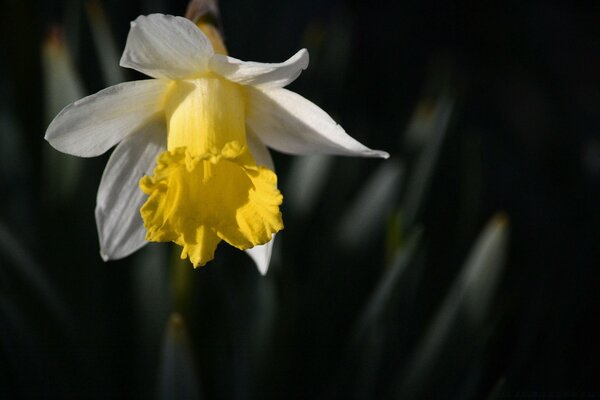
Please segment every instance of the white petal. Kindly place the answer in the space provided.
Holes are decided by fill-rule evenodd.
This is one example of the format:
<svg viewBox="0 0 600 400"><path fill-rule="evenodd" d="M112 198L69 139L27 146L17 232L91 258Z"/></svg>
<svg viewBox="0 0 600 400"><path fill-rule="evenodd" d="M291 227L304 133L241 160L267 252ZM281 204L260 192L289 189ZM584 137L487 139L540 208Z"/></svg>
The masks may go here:
<svg viewBox="0 0 600 400"><path fill-rule="evenodd" d="M388 158L389 154L383 151L371 150L351 137L324 111L316 105L294 92L281 88L262 90L249 87L247 91L249 96L247 123L263 143L281 152L293 154L330 154Z"/></svg>
<svg viewBox="0 0 600 400"><path fill-rule="evenodd" d="M162 109L162 101L168 82L154 79L140 81L128 82L113 86L77 101L64 108L52 121L46 132L45 138L53 147L62 152L83 157L90 157L102 154L147 121L154 114Z"/></svg>
<svg viewBox="0 0 600 400"><path fill-rule="evenodd" d="M117 259L125 257L142 247L145 243L145 231L139 210L146 198L138 185L139 180L145 175L150 175L156 163L157 155L166 148L166 130L164 118L155 118L125 139L116 147L109 160L104 171L97 195L97 203L95 212L100 244L100 252L103 260Z"/></svg>
<svg viewBox="0 0 600 400"><path fill-rule="evenodd" d="M208 62L213 53L213 49L209 40L195 24L186 18L160 14L153 14L146 16L141 16L132 22L125 49L120 62L121 67L131 68L150 76L158 78L182 79L207 71Z"/></svg>
<svg viewBox="0 0 600 400"><path fill-rule="evenodd" d="M275 239L275 234L272 238L267 244L256 246L250 249L246 250L246 254L248 254L256 264L258 270L263 276L266 275L268 270L272 253L273 246Z"/></svg>
<svg viewBox="0 0 600 400"><path fill-rule="evenodd" d="M275 172L274 164L270 152L266 146L261 142L253 131L250 127L246 127L247 132L247 139L248 145L250 152L253 156L258 166L265 166Z"/></svg>
<svg viewBox="0 0 600 400"><path fill-rule="evenodd" d="M231 81L244 85L252 85L266 88L277 87L283 87L295 80L308 65L309 61L308 50L302 49L293 56L283 63L269 63L245 62L231 57L215 54L210 61L210 66L211 70Z"/></svg>
<svg viewBox="0 0 600 400"><path fill-rule="evenodd" d="M247 137L248 145L257 165L266 167L274 171L274 166L272 158L268 149L256 136L248 126L247 129ZM266 275L270 262L274 240L276 235L274 234L269 242L263 245L256 246L245 251L252 259L255 263L259 271L262 275Z"/></svg>

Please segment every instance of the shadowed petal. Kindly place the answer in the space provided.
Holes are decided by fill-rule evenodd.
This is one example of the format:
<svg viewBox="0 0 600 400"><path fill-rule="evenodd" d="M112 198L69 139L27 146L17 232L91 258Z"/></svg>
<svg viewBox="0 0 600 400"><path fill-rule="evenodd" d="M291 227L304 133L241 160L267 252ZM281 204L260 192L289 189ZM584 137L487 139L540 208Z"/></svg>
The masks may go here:
<svg viewBox="0 0 600 400"><path fill-rule="evenodd" d="M156 162L157 155L166 148L166 129L164 119L156 118L122 141L113 152L104 171L97 195L97 203L95 213L100 243L101 255L104 260L119 259L125 257L134 252L146 244L145 236L146 234L140 214L140 209L146 197L139 187L138 183L142 176L151 174Z"/></svg>
<svg viewBox="0 0 600 400"><path fill-rule="evenodd" d="M266 167L275 172L274 164L270 152L263 142L261 142L251 128L247 126L246 129L247 138L247 142L250 152L255 160L257 165Z"/></svg>
<svg viewBox="0 0 600 400"><path fill-rule="evenodd" d="M269 151L265 145L259 140L249 127L247 127L247 140L250 151L256 161L257 165L266 167L274 171L274 165ZM263 245L259 245L245 251L255 263L259 272L265 276L268 270L272 253L272 250L276 234L274 234L269 242Z"/></svg>

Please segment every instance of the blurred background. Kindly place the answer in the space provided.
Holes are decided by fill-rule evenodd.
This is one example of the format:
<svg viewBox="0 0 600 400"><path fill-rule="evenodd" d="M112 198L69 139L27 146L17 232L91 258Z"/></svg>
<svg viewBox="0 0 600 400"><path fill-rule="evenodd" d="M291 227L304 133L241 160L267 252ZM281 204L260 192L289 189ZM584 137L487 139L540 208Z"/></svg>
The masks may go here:
<svg viewBox="0 0 600 400"><path fill-rule="evenodd" d="M595 325L600 310L599 229L600 166L599 3L547 1L471 2L405 1L392 2L334 1L221 0L222 27L230 54L243 60L280 62L304 46L310 51L311 65L290 88L327 110L353 136L370 147L390 152L390 160L274 154L284 205L285 230L278 235L269 274L262 278L246 255L222 243L213 262L197 270L177 260L178 250L167 244L153 244L123 260L104 263L100 258L94 216L96 190L109 154L85 161L58 153L42 139L48 123L66 104L118 82L143 78L140 74L117 67L131 21L141 14L160 12L183 16L187 1L48 0L44 1L1 0L0 5L0 398L42 398L361 399L397 398L408 399L600 398L600 331Z"/></svg>

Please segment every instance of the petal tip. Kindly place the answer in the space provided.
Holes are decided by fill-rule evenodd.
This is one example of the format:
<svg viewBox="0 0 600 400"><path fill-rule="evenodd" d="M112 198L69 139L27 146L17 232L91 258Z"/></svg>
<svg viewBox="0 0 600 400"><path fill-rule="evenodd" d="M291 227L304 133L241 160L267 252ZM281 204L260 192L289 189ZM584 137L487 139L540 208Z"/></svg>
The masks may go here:
<svg viewBox="0 0 600 400"><path fill-rule="evenodd" d="M380 158L387 159L390 157L389 153L388 153L384 151L375 151L373 155Z"/></svg>
<svg viewBox="0 0 600 400"><path fill-rule="evenodd" d="M302 58L304 62L303 62L302 66L302 70L306 70L308 67L310 59L308 50L306 48L302 48L298 53L299 54L299 58Z"/></svg>
<svg viewBox="0 0 600 400"><path fill-rule="evenodd" d="M119 66L125 68L129 68L127 63L126 54L127 53L123 53L119 61ZM132 26L133 28L133 25Z"/></svg>
<svg viewBox="0 0 600 400"><path fill-rule="evenodd" d="M48 131L48 130L45 132L44 139L46 141L51 145L52 145L50 137L50 133Z"/></svg>
<svg viewBox="0 0 600 400"><path fill-rule="evenodd" d="M270 265L273 247L274 241L276 235L273 235L271 240L265 244L256 246L252 248L245 250L246 254L248 254L254 263L261 276L266 276Z"/></svg>
<svg viewBox="0 0 600 400"><path fill-rule="evenodd" d="M253 259L257 269L259 272L261 276L266 276L268 272L269 268L269 260L259 260Z"/></svg>
<svg viewBox="0 0 600 400"><path fill-rule="evenodd" d="M107 254L101 249L99 252L99 253L101 257L104 262L107 262L111 260L110 256Z"/></svg>

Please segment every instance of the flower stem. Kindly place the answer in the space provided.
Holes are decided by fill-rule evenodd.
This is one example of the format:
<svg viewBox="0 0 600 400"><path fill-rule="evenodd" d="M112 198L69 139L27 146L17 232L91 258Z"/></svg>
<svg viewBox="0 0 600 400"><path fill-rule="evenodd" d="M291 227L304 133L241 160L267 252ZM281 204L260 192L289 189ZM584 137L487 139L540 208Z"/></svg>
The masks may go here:
<svg viewBox="0 0 600 400"><path fill-rule="evenodd" d="M221 28L220 16L218 4L218 0L191 0L188 4L185 17L196 23L199 28L203 31L212 43L215 53L227 55L227 51L223 39Z"/></svg>

